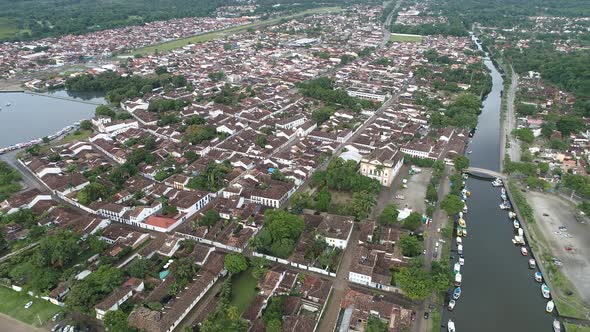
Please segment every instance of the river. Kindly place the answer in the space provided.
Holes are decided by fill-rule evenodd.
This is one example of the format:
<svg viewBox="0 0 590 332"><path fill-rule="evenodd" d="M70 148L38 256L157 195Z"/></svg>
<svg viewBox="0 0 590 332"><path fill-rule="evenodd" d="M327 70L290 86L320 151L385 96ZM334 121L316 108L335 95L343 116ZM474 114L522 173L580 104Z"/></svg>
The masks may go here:
<svg viewBox="0 0 590 332"><path fill-rule="evenodd" d="M465 217L467 223L468 237L463 239L465 265L461 267L462 281L462 293L452 313L445 309L443 321L445 325L449 318L455 322L457 331L482 332L523 332L552 331L553 316L545 312L546 301L541 295L540 284L534 281L534 271L528 268L528 258L521 255L519 248L513 245L511 241L514 235L514 230L506 211L500 210L500 190L491 186L490 182L469 177L466 184L472 195L467 201L469 212ZM469 156L471 166L494 170L500 170L501 89L503 81L501 75L490 60L485 60L485 64L491 73L493 84L492 90L483 103L483 108L478 120L478 128L467 150L473 152ZM451 267L458 260L456 251L451 253L452 258Z"/></svg>
<svg viewBox="0 0 590 332"><path fill-rule="evenodd" d="M95 94L73 94L62 90L52 92L45 96L17 92L13 93L0 93L0 147L6 147L18 143L25 142L53 134L65 127L78 121L91 118L97 105L80 102L104 103L104 98ZM53 98L48 96L54 96L59 98ZM70 98L70 100L61 98Z"/></svg>

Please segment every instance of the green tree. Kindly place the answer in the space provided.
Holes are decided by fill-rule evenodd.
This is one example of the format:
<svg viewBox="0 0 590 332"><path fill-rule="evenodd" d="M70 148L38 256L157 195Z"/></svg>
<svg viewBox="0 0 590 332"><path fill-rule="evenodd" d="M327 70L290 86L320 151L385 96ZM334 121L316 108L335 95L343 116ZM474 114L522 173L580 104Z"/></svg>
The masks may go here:
<svg viewBox="0 0 590 332"><path fill-rule="evenodd" d="M233 253L226 255L224 261L224 268L228 271L233 274L237 274L247 269L248 267L248 263L245 257L240 253Z"/></svg>
<svg viewBox="0 0 590 332"><path fill-rule="evenodd" d="M459 196L452 194L448 194L442 201L440 206L446 211L449 216L452 216L457 214L463 210L464 206L464 204Z"/></svg>
<svg viewBox="0 0 590 332"><path fill-rule="evenodd" d="M456 170L460 172L468 168L470 163L469 159L467 157L460 155L461 156L457 156L454 160L454 166Z"/></svg>
<svg viewBox="0 0 590 332"><path fill-rule="evenodd" d="M61 229L59 229L52 235L46 237L41 240L35 254L34 258L36 265L41 267L45 266L62 267L72 262L76 256L80 253L81 248L78 242L78 237L72 232Z"/></svg>
<svg viewBox="0 0 590 332"><path fill-rule="evenodd" d="M96 107L95 112L95 116L99 117L103 116L104 117L113 117L115 116L115 112L107 106L105 105L100 105Z"/></svg>
<svg viewBox="0 0 590 332"><path fill-rule="evenodd" d="M127 270L130 276L137 278L143 279L150 272L152 267L150 261L146 259L140 258L134 260Z"/></svg>
<svg viewBox="0 0 590 332"><path fill-rule="evenodd" d="M111 310L106 313L103 320L104 324L108 331L117 332L125 332L132 331L128 324L127 315L123 311L119 310Z"/></svg>
<svg viewBox="0 0 590 332"><path fill-rule="evenodd" d="M368 217L372 209L377 203L373 195L366 191L357 192L353 193L351 202L350 203L350 209L352 213L358 221L364 219Z"/></svg>
<svg viewBox="0 0 590 332"><path fill-rule="evenodd" d="M83 120L80 124L80 128L84 130L91 130L93 129L92 122L88 120Z"/></svg>
<svg viewBox="0 0 590 332"><path fill-rule="evenodd" d="M397 223L398 221L398 217L399 213L398 208L394 203L389 203L384 209L377 218L380 223L386 225L392 225Z"/></svg>
<svg viewBox="0 0 590 332"><path fill-rule="evenodd" d="M421 227L422 225L422 215L416 212L411 212L410 215L403 220L403 227L411 231L415 231Z"/></svg>
<svg viewBox="0 0 590 332"><path fill-rule="evenodd" d="M384 322L379 318L371 314L370 314L365 327L364 331L367 332L387 332L388 328L387 323Z"/></svg>
<svg viewBox="0 0 590 332"><path fill-rule="evenodd" d="M414 257L419 255L421 251L421 247L420 243L416 237L408 234L403 234L400 238L400 245L402 252L403 255L407 257Z"/></svg>
<svg viewBox="0 0 590 332"><path fill-rule="evenodd" d="M402 289L408 298L420 301L425 299L431 295L433 287L430 276L420 265L414 262L409 266L400 268L397 272L394 273L394 277L398 286Z"/></svg>
<svg viewBox="0 0 590 332"><path fill-rule="evenodd" d="M331 205L331 194L325 187L320 190L316 196L315 201L315 209L319 211L328 211Z"/></svg>
<svg viewBox="0 0 590 332"><path fill-rule="evenodd" d="M212 227L216 225L221 219L221 218L218 212L212 209L210 209L205 213L200 221L199 220L199 225L210 227Z"/></svg>
<svg viewBox="0 0 590 332"><path fill-rule="evenodd" d="M515 129L515 134L518 139L522 141L530 144L533 143L535 137L531 129L525 128Z"/></svg>
<svg viewBox="0 0 590 332"><path fill-rule="evenodd" d="M438 199L438 193L435 187L432 183L429 183L426 193L426 200L431 203L436 203Z"/></svg>

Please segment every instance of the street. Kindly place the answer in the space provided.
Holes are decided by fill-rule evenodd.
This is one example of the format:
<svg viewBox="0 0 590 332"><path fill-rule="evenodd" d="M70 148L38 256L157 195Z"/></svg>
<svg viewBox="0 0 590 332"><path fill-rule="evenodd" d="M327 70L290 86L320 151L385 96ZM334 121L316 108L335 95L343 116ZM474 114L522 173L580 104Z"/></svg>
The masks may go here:
<svg viewBox="0 0 590 332"><path fill-rule="evenodd" d="M516 127L515 95L518 87L518 75L512 70L511 84L507 97L507 112L503 126L504 130L503 136L501 140L501 154L500 158L503 162L506 153L508 155L511 161L520 161L520 143L512 133L512 132ZM509 147L506 147L506 138L508 143ZM502 161L501 168L503 165Z"/></svg>

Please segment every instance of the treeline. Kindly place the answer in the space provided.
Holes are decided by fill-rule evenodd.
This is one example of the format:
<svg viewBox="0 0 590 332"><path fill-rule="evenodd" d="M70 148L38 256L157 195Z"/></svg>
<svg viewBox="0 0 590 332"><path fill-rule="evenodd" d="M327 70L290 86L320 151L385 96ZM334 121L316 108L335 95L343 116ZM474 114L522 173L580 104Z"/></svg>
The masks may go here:
<svg viewBox="0 0 590 332"><path fill-rule="evenodd" d="M456 98L443 112L434 112L429 120L432 126L436 128L441 128L451 126L466 128L475 128L477 124L477 118L480 113L480 104L481 102L479 97L470 93L463 93Z"/></svg>
<svg viewBox="0 0 590 332"><path fill-rule="evenodd" d="M391 32L398 33L408 34L425 35L435 35L464 36L468 36L468 31L459 19L450 19L448 23L444 24L433 24L411 25L405 25L395 24L391 26Z"/></svg>
<svg viewBox="0 0 590 332"><path fill-rule="evenodd" d="M345 90L334 87L334 83L330 78L324 77L320 77L305 82L299 83L297 86L302 93L306 96L321 100L332 105L339 105L353 110L357 112L364 108L375 109L375 104L373 102L354 97L349 96Z"/></svg>

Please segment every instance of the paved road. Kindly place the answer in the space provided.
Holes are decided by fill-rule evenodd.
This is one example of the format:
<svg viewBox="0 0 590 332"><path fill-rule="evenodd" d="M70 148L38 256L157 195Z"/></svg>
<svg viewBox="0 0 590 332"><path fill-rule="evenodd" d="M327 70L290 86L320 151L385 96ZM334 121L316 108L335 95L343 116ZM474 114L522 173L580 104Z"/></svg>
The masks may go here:
<svg viewBox="0 0 590 332"><path fill-rule="evenodd" d="M512 70L511 84L507 97L507 111L506 118L504 122L504 136L501 142L502 143L500 158L503 162L506 152L512 161L520 161L520 143L511 133L517 127L516 123L515 100L516 91L518 87L518 75ZM506 139L508 137L509 148L505 149ZM502 161L501 167L504 165Z"/></svg>
<svg viewBox="0 0 590 332"><path fill-rule="evenodd" d="M382 30L383 28L384 37L382 43L380 44L380 48L382 48L386 45L389 40L391 32L390 31L391 24L394 13L397 12L398 9L403 1L404 0L398 0L395 7L393 8L387 17L386 21L385 21ZM397 0L392 0L395 1Z"/></svg>
<svg viewBox="0 0 590 332"><path fill-rule="evenodd" d="M442 236L436 231L440 228L441 229L446 225L448 218L447 213L438 206L433 215L433 220L426 230L426 235L424 245L426 250L425 259L425 266L428 271L430 270L433 259L433 255L436 251L437 253L436 261L440 258L441 246L436 247L436 244ZM431 320L426 320L423 318L424 312L429 311L430 313L429 305L431 304L431 300L425 300L417 311L416 320L413 327L413 331L420 332L430 331ZM451 169L447 166L444 172L442 184L438 188L439 203L450 191L449 176Z"/></svg>
<svg viewBox="0 0 590 332"><path fill-rule="evenodd" d="M17 161L16 156L19 150L13 151L0 155L0 160L2 160L8 164L12 167L16 169L21 173L22 179L26 189L31 189L36 188L42 190L42 191L46 189L30 172Z"/></svg>
<svg viewBox="0 0 590 332"><path fill-rule="evenodd" d="M318 331L323 332L332 332L336 325L340 310L340 303L345 294L348 287L348 281L347 279L354 254L358 245L359 235L359 225L355 223L351 237L345 250L335 279L333 285L333 291L329 302L325 310L323 318L318 327Z"/></svg>

